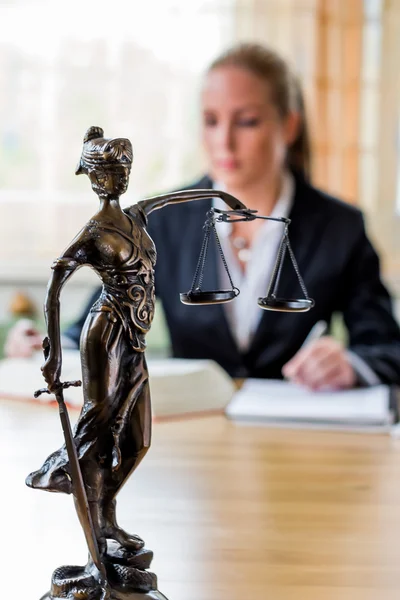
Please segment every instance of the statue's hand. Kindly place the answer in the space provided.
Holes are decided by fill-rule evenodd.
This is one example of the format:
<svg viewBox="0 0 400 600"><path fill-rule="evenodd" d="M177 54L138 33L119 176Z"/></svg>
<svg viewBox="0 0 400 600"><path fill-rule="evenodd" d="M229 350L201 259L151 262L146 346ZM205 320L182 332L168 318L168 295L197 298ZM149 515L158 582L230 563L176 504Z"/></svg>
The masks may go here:
<svg viewBox="0 0 400 600"><path fill-rule="evenodd" d="M54 391L60 385L61 369L61 353L53 350L48 337L43 340L43 348L44 354L46 359L41 368L42 373L50 391Z"/></svg>

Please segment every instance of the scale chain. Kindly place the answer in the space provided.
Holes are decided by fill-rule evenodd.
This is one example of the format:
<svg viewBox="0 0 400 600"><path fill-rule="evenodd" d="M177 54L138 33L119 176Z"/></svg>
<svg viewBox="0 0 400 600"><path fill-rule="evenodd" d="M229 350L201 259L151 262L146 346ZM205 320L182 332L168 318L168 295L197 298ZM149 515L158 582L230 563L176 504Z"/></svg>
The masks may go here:
<svg viewBox="0 0 400 600"><path fill-rule="evenodd" d="M290 244L289 238L287 236L286 245L290 255L291 260L297 276L300 285L306 300L310 299L309 298L308 293L302 277L300 273L298 265Z"/></svg>
<svg viewBox="0 0 400 600"><path fill-rule="evenodd" d="M206 222L204 228L206 232L203 240L198 261L190 292L193 293L196 288L200 288L202 283L203 278L203 274L208 245L210 234L210 225Z"/></svg>
<svg viewBox="0 0 400 600"><path fill-rule="evenodd" d="M213 223L213 227L216 241L222 261L227 274L232 288L236 293L237 291L236 296L237 296L239 292L238 290L239 289L234 286L228 266L226 260L225 256L223 252L219 238L219 237L216 230L215 223Z"/></svg>

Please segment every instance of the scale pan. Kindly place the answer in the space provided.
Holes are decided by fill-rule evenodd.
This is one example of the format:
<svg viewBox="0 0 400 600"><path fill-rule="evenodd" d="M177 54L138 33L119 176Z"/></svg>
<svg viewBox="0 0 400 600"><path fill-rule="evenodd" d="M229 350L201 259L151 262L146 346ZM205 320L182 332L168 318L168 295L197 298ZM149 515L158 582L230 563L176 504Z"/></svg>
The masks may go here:
<svg viewBox="0 0 400 600"><path fill-rule="evenodd" d="M258 299L258 304L262 309L274 311L285 312L306 312L311 309L314 305L314 299L288 299L278 298L271 296Z"/></svg>
<svg viewBox="0 0 400 600"><path fill-rule="evenodd" d="M183 304L192 305L202 305L219 304L228 302L232 300L237 296L237 292L234 290L227 290L207 291L195 290L194 292L180 293L180 299Z"/></svg>

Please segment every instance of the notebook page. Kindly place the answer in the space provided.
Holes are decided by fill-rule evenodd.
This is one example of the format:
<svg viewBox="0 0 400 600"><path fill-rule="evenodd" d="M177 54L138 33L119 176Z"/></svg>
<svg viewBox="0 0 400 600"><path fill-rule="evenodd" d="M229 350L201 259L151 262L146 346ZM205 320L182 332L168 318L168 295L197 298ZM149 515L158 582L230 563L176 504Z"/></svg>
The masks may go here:
<svg viewBox="0 0 400 600"><path fill-rule="evenodd" d="M236 394L227 408L227 415L233 418L242 418L300 420L314 422L343 422L365 424L389 423L391 419L391 412L389 408L389 387L382 385L373 387L331 392L312 392L304 388L288 382L277 380L271 380L249 379Z"/></svg>

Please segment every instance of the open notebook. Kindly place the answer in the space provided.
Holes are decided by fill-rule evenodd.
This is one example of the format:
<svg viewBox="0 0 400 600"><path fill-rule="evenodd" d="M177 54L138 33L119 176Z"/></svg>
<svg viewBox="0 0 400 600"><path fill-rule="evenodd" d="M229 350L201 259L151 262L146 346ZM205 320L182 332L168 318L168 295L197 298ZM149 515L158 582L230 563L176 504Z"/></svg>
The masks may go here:
<svg viewBox="0 0 400 600"><path fill-rule="evenodd" d="M161 418L215 411L222 412L232 397L236 388L232 380L219 365L210 360L150 359L148 364L153 411L156 418ZM38 353L30 359L7 359L0 362L0 397L21 400L30 400L40 403L56 402L54 395L42 394L37 400L32 396L35 390L46 386L40 370L43 359L42 353ZM81 379L81 371L79 351L63 350L62 381ZM82 388L71 387L64 391L65 402L71 407L81 408L82 404Z"/></svg>
<svg viewBox="0 0 400 600"><path fill-rule="evenodd" d="M235 395L226 410L226 414L232 419L256 423L265 423L276 426L373 431L389 431L397 416L394 393L389 387L382 385L366 388L334 392L311 392L301 387L284 381L270 380L249 379Z"/></svg>

